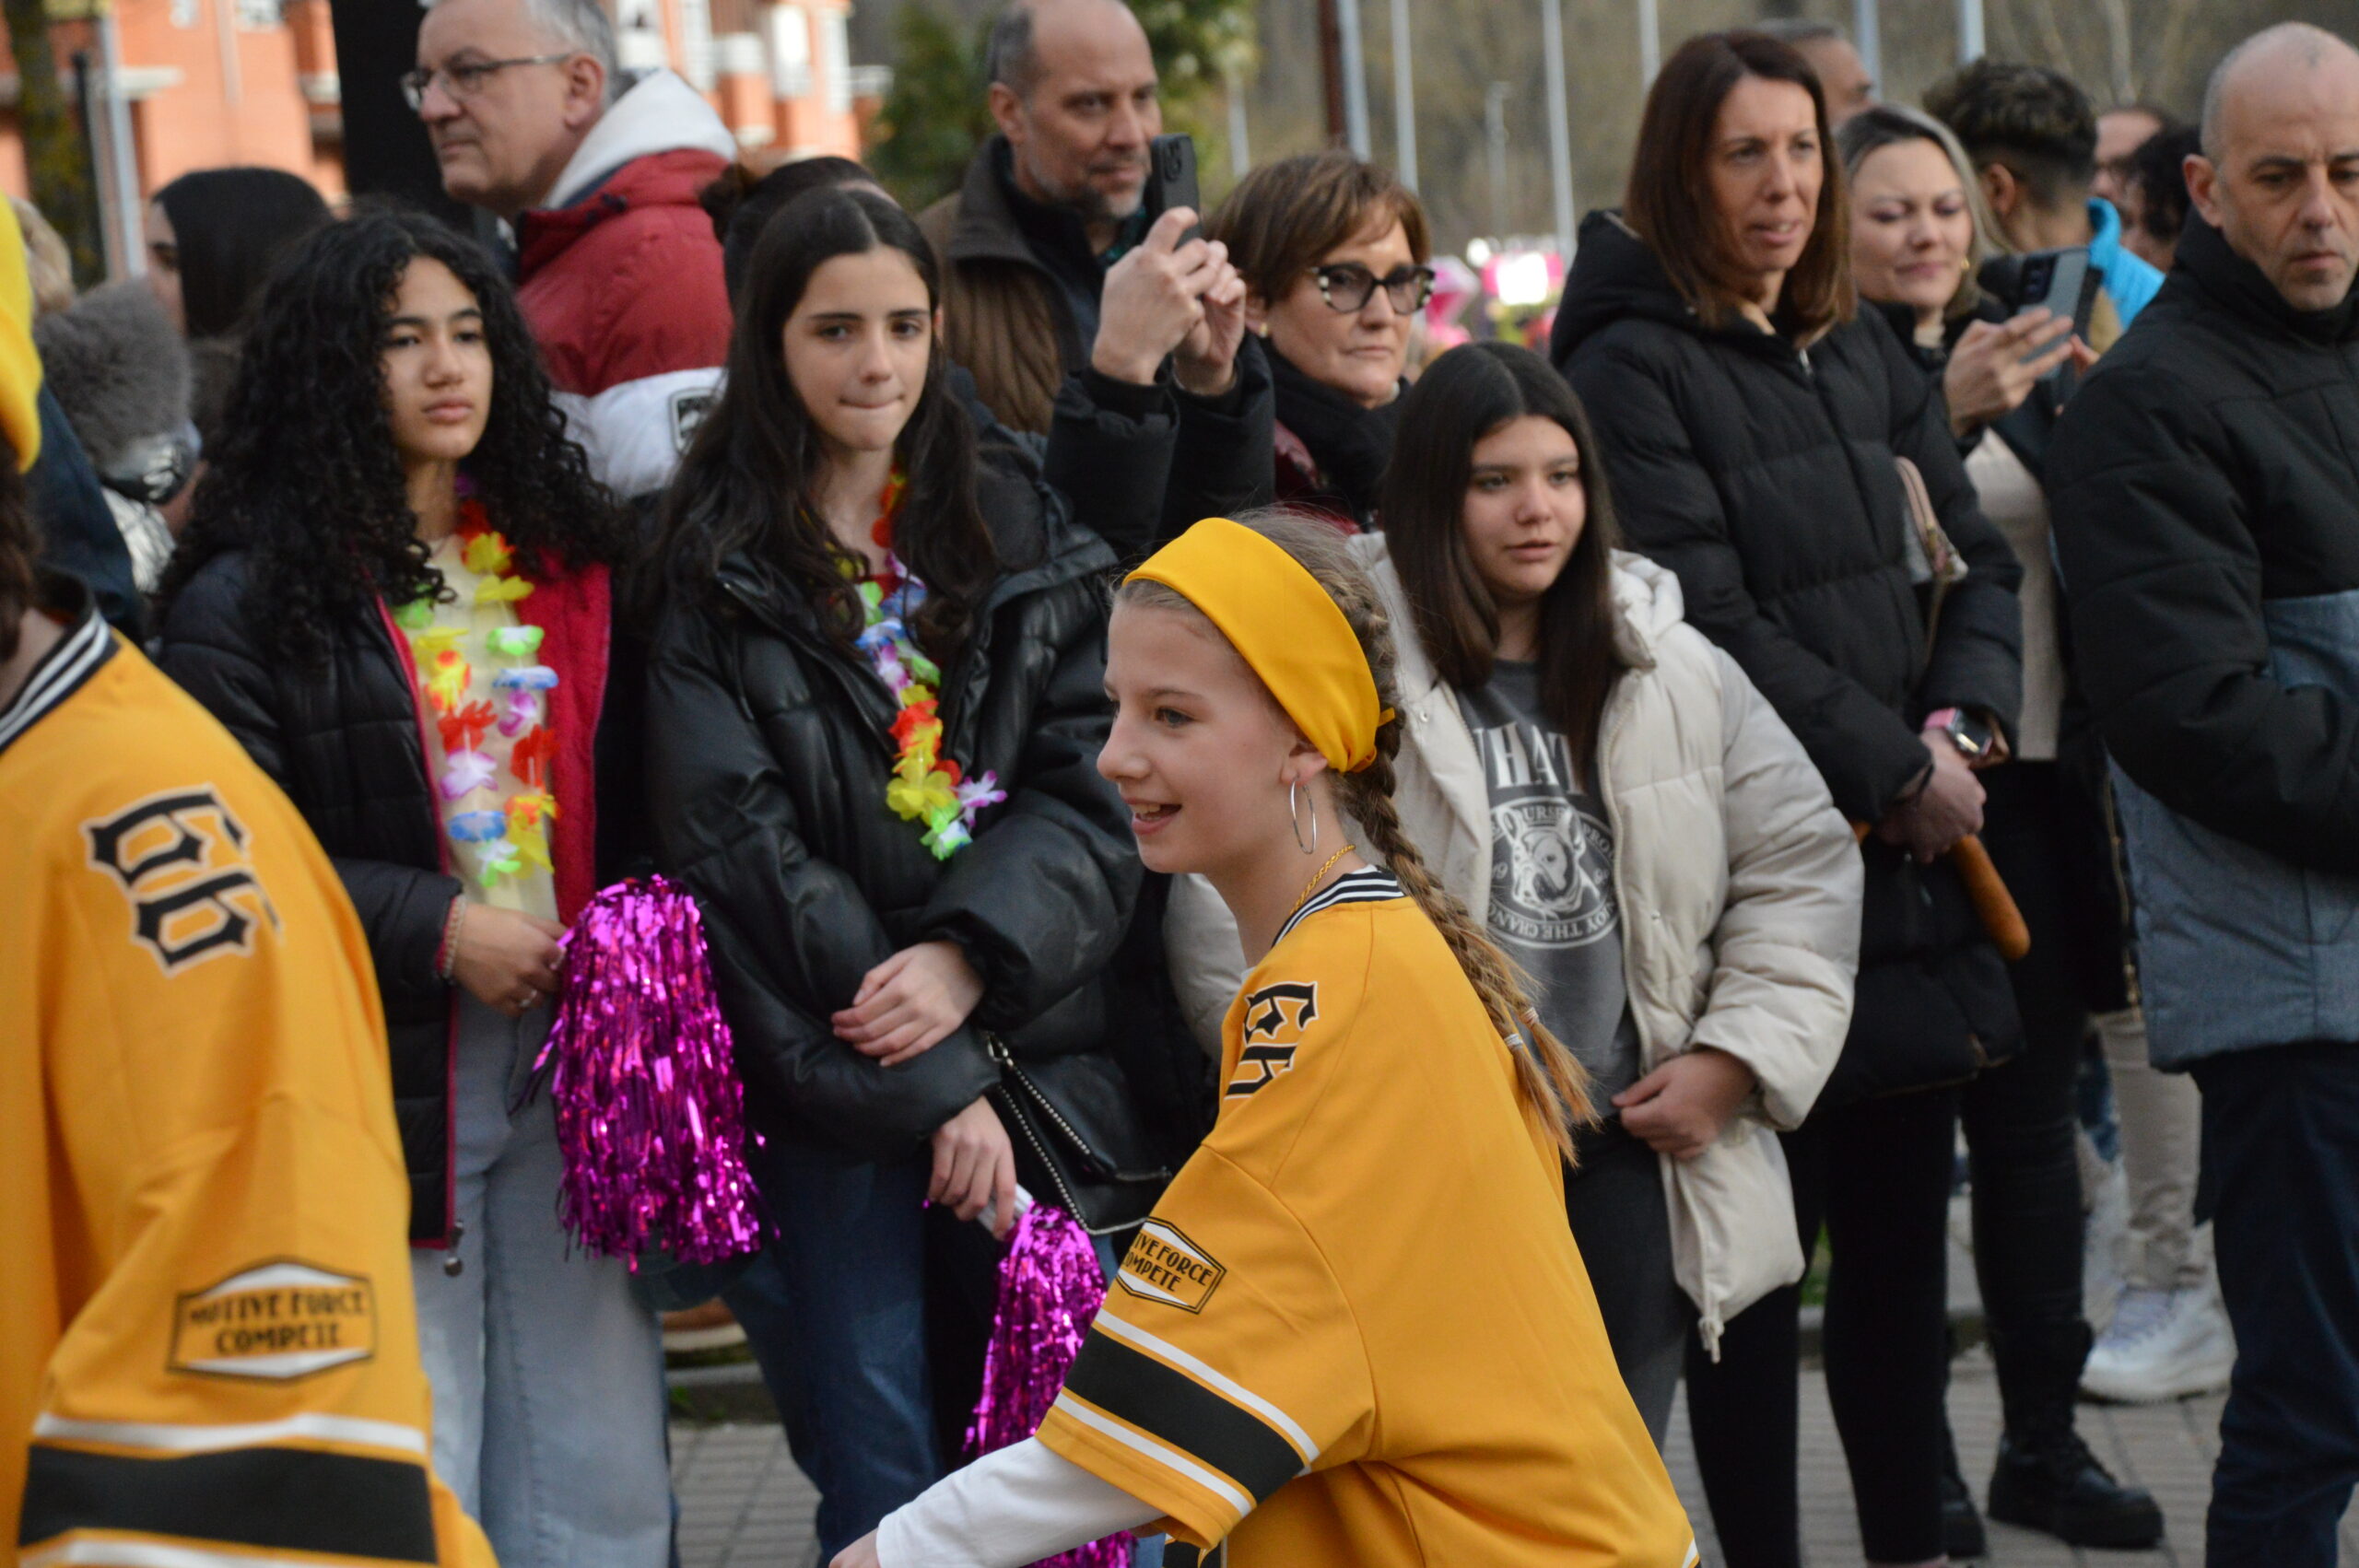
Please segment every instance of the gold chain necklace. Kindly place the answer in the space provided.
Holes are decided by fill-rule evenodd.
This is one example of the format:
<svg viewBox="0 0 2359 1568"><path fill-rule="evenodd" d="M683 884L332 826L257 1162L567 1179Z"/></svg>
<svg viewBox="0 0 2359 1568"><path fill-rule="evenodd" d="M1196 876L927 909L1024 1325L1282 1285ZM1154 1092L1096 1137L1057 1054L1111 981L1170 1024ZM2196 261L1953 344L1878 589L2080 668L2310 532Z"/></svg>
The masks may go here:
<svg viewBox="0 0 2359 1568"><path fill-rule="evenodd" d="M1347 855L1353 852L1353 847L1347 843L1329 857L1309 880L1297 901L1297 910L1310 898L1328 872Z"/></svg>

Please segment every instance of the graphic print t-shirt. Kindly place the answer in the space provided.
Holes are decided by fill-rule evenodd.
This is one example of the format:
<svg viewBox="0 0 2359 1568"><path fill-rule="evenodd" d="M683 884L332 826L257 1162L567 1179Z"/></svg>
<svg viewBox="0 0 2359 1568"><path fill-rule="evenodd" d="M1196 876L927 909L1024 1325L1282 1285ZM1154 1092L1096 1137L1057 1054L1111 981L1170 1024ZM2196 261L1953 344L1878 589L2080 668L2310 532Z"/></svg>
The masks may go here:
<svg viewBox="0 0 2359 1568"><path fill-rule="evenodd" d="M1619 916L1613 879L1614 846L1603 805L1577 779L1566 738L1555 730L1542 709L1535 664L1501 660L1485 685L1460 690L1461 710L1475 740L1488 790L1493 848L1488 923L1493 937L1539 987L1541 1018L1591 1073L1602 1098L1628 1086L1638 1075L1638 1042L1627 1005Z"/></svg>

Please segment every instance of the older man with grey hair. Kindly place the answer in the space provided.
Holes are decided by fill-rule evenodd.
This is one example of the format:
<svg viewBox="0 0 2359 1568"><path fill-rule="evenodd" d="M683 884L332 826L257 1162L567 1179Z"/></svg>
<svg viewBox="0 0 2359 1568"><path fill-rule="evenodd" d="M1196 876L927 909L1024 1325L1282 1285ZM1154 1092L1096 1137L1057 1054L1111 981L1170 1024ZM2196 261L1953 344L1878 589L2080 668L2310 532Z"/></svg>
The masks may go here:
<svg viewBox="0 0 2359 1568"><path fill-rule="evenodd" d="M2359 51L2315 27L2289 23L2255 35L2221 62L2206 95L2201 153L2185 161L2191 212L2165 288L2064 408L2048 461L2054 533L2083 685L2109 754L2135 910L2151 1053L2157 1068L2192 1072L2202 1096L2204 1172L2222 1291L2237 1343L2206 1534L2210 1568L2329 1568L2359 1473Z"/></svg>
<svg viewBox="0 0 2359 1568"><path fill-rule="evenodd" d="M736 157L736 141L704 99L671 71L620 72L613 25L599 0L433 0L420 27L416 66L402 85L427 128L449 195L501 218L515 240L520 302L545 352L561 404L599 478L624 497L651 494L667 483L717 384L732 323L718 241L697 196Z"/></svg>

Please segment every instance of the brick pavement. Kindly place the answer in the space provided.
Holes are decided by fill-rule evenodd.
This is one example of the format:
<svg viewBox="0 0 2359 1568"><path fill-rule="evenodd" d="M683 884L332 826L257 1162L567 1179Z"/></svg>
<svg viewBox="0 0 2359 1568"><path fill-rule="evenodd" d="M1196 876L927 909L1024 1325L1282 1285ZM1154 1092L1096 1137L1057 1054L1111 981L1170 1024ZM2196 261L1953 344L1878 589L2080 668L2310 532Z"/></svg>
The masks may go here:
<svg viewBox="0 0 2359 1568"><path fill-rule="evenodd" d="M778 1427L748 1424L684 1425L675 1427L675 1470L682 1508L681 1568L804 1568L815 1559L811 1489L788 1457ZM2082 1407L2083 1433L2115 1472L2152 1489L2166 1513L2167 1539L2157 1552L2077 1551L2046 1537L1993 1523L1989 1562L2000 1568L2200 1568L2202 1520L2221 1399L2217 1397L2150 1407ZM1824 1377L1813 1367L1803 1374L1801 1476L1806 1559L1823 1566L1860 1562L1848 1476L1826 1402ZM1995 1378L1987 1355L1977 1350L1960 1358L1954 1369L1950 1410L1965 1464L1979 1493L1995 1449L2000 1418ZM1701 1536L1707 1562L1717 1568L1721 1561L1696 1481L1692 1447L1681 1415L1667 1444L1667 1459ZM2359 1510L2345 1527L2344 1568L2359 1568Z"/></svg>

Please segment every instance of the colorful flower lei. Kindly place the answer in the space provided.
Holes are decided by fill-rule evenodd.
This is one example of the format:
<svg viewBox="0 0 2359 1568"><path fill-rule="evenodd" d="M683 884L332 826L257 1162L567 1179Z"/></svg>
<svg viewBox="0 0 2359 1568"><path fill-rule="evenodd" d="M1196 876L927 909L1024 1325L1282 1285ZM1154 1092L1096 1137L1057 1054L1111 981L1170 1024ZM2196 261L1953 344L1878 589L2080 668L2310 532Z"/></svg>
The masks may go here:
<svg viewBox="0 0 2359 1568"><path fill-rule="evenodd" d="M475 674L463 645L469 634L462 627L434 626L435 601L429 594L403 606L393 616L408 638L445 755L440 792L452 806L481 790L497 790L498 763L480 748L486 731L495 728L512 742L508 768L522 788L499 807L455 812L445 827L452 840L478 848L479 879L487 889L530 868L552 872L547 825L557 814L547 772L556 740L547 726L545 695L558 683L554 670L535 662L544 637L543 627L520 626L492 627L483 634L483 654L507 661L492 676L505 710L481 700L462 706ZM513 572L511 545L489 523L479 501L463 499L458 532L464 567L477 577L473 605L516 604L534 591L534 585Z"/></svg>
<svg viewBox="0 0 2359 1568"><path fill-rule="evenodd" d="M944 728L939 716L940 669L914 643L908 628L928 591L891 550L892 526L906 487L906 477L896 470L881 498L881 514L871 533L887 554L883 572L862 579L855 588L863 609L864 628L856 642L900 708L890 731L898 748L886 802L901 818L925 825L921 842L940 860L971 842L976 817L983 808L1007 799L991 770L973 781L966 779L957 760L940 755Z"/></svg>

